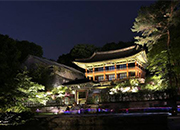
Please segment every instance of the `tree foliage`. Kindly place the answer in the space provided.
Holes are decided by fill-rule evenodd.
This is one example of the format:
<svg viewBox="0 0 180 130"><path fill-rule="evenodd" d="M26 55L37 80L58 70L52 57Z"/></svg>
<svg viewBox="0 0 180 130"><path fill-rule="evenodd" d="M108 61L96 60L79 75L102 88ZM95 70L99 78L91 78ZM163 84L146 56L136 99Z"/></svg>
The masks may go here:
<svg viewBox="0 0 180 130"><path fill-rule="evenodd" d="M0 62L1 60L0 65L0 89L1 89L5 87L5 89L7 84L11 84L12 81L13 83L13 79L16 75L17 71L18 70L20 65L19 60L20 56L20 52L15 45L15 41L7 36L8 35L3 36L5 35L0 35Z"/></svg>
<svg viewBox="0 0 180 130"><path fill-rule="evenodd" d="M167 40L166 42L168 47L170 43L170 36L169 32L171 27L177 25L177 21L179 14L180 16L179 7L179 1L158 1L151 5L146 7L141 7L141 8L136 19L135 20L132 30L134 32L140 33L140 36L136 36L135 39L137 40L136 43L142 45L146 44L150 51L152 49L153 45L157 43L157 41L165 35L167 36Z"/></svg>
<svg viewBox="0 0 180 130"><path fill-rule="evenodd" d="M146 78L146 82L145 83L143 88L142 86L142 89L154 91L162 91L168 89L168 81L161 76L163 75L158 74L160 75L156 75L150 76Z"/></svg>
<svg viewBox="0 0 180 130"><path fill-rule="evenodd" d="M154 74L161 76L161 80L163 77L167 82L168 80L169 87L178 86L178 80L180 79L179 76L178 69L174 69L179 67L178 66L179 62L179 59L175 58L180 56L179 55L177 48L180 41L179 36L180 18L179 20L180 12L180 1L175 1L171 0L173 1L158 1L151 5L146 7L142 7L139 12L137 18L136 17L132 30L134 32L140 33L138 34L140 35L135 37L136 41L136 43L141 45L145 45L147 46L149 51L148 54L148 65L149 63L148 69Z"/></svg>
<svg viewBox="0 0 180 130"><path fill-rule="evenodd" d="M42 64L36 64L35 68L31 68L29 71L29 76L33 77L32 78L32 81L42 85L46 87L45 89L47 90L51 90L53 86L52 85L50 81L53 79L54 73L53 74L52 70L49 69L49 67L41 65Z"/></svg>
<svg viewBox="0 0 180 130"><path fill-rule="evenodd" d="M28 55L32 55L40 57L42 57L43 53L42 47L32 42L24 41L16 41L16 45L19 51L21 52L21 56L19 60L22 62L24 59L25 61L25 59Z"/></svg>
<svg viewBox="0 0 180 130"><path fill-rule="evenodd" d="M138 92L138 88L140 88L140 83L138 79L127 79L129 80L125 80L117 84L117 85L110 89L109 95L110 94L112 95L115 94L128 92Z"/></svg>
<svg viewBox="0 0 180 130"><path fill-rule="evenodd" d="M93 45L85 44L78 44L74 46L73 49L71 49L70 53L73 58L73 59L86 58L90 57L97 49L98 48Z"/></svg>
<svg viewBox="0 0 180 130"><path fill-rule="evenodd" d="M59 63L60 63L73 67L82 71L84 71L78 67L72 62L76 59L87 58L91 57L94 52L99 51L106 51L119 49L124 48L129 46L134 45L134 42L123 42L121 41L117 43L114 42L108 43L101 47L96 47L95 45L85 44L78 44L73 47L69 53L60 55L57 61Z"/></svg>
<svg viewBox="0 0 180 130"><path fill-rule="evenodd" d="M21 74L19 72L21 69L21 62L23 58L21 57L24 57L28 55L28 54L35 54L36 51L34 53L33 51L36 47L36 45L32 45L33 47L29 48L28 46L32 46L31 45L29 45L33 43L25 42L28 44L24 44L24 42L17 41L13 39L6 35L0 35L0 62L1 60L0 67L0 111L3 112L9 111L20 112L25 110L26 109L23 103L23 102L28 95L25 91L27 88L27 92L31 87L31 93L35 93L35 91L37 92L38 87L39 87L43 87L31 81L30 77L26 77L28 76L24 74L25 73ZM27 99L31 99L33 98L29 95L30 97ZM28 51L25 49L30 49L30 51ZM32 88L36 86L37 86L37 88ZM22 46L19 44L23 44ZM33 52L31 53L29 52L31 51ZM41 50L42 52L42 47Z"/></svg>
<svg viewBox="0 0 180 130"><path fill-rule="evenodd" d="M45 90L45 87L36 83L31 81L31 77L28 76L26 71L24 71L22 72L17 74L17 75L14 79L14 80L13 84L10 85L14 87L14 89L10 89L7 91L3 91L0 97L1 107L0 111L3 112L16 112L18 113L23 111L27 111L28 109L28 107L26 107L27 103L30 102L36 103L45 104L48 99L45 95L45 92L42 90Z"/></svg>
<svg viewBox="0 0 180 130"><path fill-rule="evenodd" d="M119 49L127 47L134 45L135 45L133 41L129 42L124 42L120 41L117 43L113 42L105 44L105 45L100 48L100 51L106 51Z"/></svg>
<svg viewBox="0 0 180 130"><path fill-rule="evenodd" d="M59 63L64 64L69 66L73 66L73 62L72 64L73 59L70 53L66 54L62 54L61 57L60 55L57 61Z"/></svg>

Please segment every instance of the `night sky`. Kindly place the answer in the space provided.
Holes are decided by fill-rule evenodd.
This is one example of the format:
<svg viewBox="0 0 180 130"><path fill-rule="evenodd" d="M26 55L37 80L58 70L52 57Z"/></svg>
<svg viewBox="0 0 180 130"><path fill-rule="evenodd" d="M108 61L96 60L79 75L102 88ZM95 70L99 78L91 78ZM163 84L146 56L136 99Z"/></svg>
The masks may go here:
<svg viewBox="0 0 180 130"><path fill-rule="evenodd" d="M116 1L112 2L108 1L78 1L80 2L74 1L69 2L61 1L51 1L37 2L39 1L31 2L24 2L21 1L17 2L0 2L0 33L5 35L9 35L11 38L19 40L26 40L30 42L33 42L43 47L44 54L43 56L47 58L56 60L60 55L68 53L72 49L74 45L79 44L93 44L97 46L102 46L107 43L111 42L126 41L131 41L134 35L130 29L132 27L134 20L137 15L139 9L143 4L143 6L150 5L154 1L145 2L147 1Z"/></svg>

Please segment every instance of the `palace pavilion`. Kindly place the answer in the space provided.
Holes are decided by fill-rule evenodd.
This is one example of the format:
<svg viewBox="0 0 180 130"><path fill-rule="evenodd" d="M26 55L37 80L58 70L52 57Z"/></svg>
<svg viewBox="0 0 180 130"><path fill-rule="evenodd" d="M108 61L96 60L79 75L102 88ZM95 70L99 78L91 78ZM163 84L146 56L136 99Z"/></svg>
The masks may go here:
<svg viewBox="0 0 180 130"><path fill-rule="evenodd" d="M88 97L92 97L96 99L95 102L99 102L100 98L100 93L104 92L103 91L113 87L114 86L118 83L130 78L133 78L144 79L146 74L145 69L147 61L146 53L144 49L137 45L136 45L116 50L107 51L101 52L94 52L94 53L91 57L83 59L77 59L73 62L81 68L85 69L85 75L86 79L82 80L78 80L63 84L69 86L69 88L73 90L75 95L75 101L79 104L86 104Z"/></svg>

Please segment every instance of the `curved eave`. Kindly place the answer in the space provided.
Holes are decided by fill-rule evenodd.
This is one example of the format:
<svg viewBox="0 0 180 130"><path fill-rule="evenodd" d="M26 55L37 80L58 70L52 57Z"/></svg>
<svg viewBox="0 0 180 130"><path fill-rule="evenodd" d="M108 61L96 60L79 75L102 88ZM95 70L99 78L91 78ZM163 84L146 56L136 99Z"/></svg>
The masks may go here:
<svg viewBox="0 0 180 130"><path fill-rule="evenodd" d="M137 57L142 63L146 64L147 62L147 56L145 51L140 51L142 52L138 52L140 53Z"/></svg>
<svg viewBox="0 0 180 130"><path fill-rule="evenodd" d="M95 55L102 54L110 54L118 52L126 51L132 49L136 47L136 45L135 45L128 47L116 50L105 51L99 52L94 52L92 56L88 58L79 59L75 59L80 62L86 60L84 61L91 60Z"/></svg>
<svg viewBox="0 0 180 130"><path fill-rule="evenodd" d="M120 62L126 62L132 60L139 60L141 63L146 64L147 62L147 57L145 52L144 50L134 55L127 57L115 59L101 61L93 62L84 63L86 62L78 62L74 61L73 63L84 69L85 69L89 66L91 66L103 64L113 63Z"/></svg>

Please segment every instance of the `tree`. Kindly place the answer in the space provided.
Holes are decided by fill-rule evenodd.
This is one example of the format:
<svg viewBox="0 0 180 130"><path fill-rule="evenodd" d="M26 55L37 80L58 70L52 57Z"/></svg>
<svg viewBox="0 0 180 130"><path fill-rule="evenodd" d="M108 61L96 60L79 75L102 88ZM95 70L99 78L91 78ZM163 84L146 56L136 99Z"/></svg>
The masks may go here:
<svg viewBox="0 0 180 130"><path fill-rule="evenodd" d="M21 53L20 61L22 62L28 55L32 55L40 57L42 57L43 53L42 47L32 42L24 41L16 41L16 45L18 49Z"/></svg>
<svg viewBox="0 0 180 130"><path fill-rule="evenodd" d="M26 74L28 73L27 71L23 71L23 72L17 74L16 78L14 80L13 84L10 85L14 86L14 89L11 89L7 92L3 91L0 97L1 107L0 111L3 112L15 112L17 113L29 110L27 106L26 106L28 102L30 102L42 104L46 104L46 103L48 99L46 96L46 95L45 91L44 93L45 87L36 83L31 81L31 77L30 77Z"/></svg>
<svg viewBox="0 0 180 130"><path fill-rule="evenodd" d="M137 40L136 43L142 45L146 44L150 51L152 49L153 45L157 43L157 41L165 35L166 37L167 35L166 43L168 48L169 48L170 42L170 29L171 27L176 25L177 24L177 20L180 13L179 10L179 1L159 1L153 4L148 7L141 7L141 8L136 19L135 20L132 30L134 32L140 33L140 36L136 36L135 39Z"/></svg>
<svg viewBox="0 0 180 130"><path fill-rule="evenodd" d="M161 77L163 76L160 74L159 75L155 75L147 77L146 76L146 81L143 88L144 90L159 91L167 90L168 88L168 81Z"/></svg>
<svg viewBox="0 0 180 130"><path fill-rule="evenodd" d="M178 86L180 89L180 66L179 68L180 64L180 55L179 50L180 46L179 42L180 44L180 36L179 38L180 30L180 24L179 22L178 26L171 28L171 35L172 33L171 40L172 44L171 45L170 52L171 56L170 54L171 58L170 56L171 61L173 76L175 79L174 78L175 86ZM179 93L180 95L180 91L179 89Z"/></svg>
<svg viewBox="0 0 180 130"><path fill-rule="evenodd" d="M99 48L93 45L85 44L78 44L73 47L69 53L60 55L57 61L59 63L67 65L75 68L81 71L83 71L83 70L74 64L73 63L74 60L76 59L87 58L91 57L94 52L99 51L106 51L119 49L124 48L129 46L134 45L134 44L133 40L132 42L123 42L121 41L117 43L114 42L105 44L103 47L99 47Z"/></svg>
<svg viewBox="0 0 180 130"><path fill-rule="evenodd" d="M177 41L179 41L178 36L172 35L175 32L177 32L177 28L179 24L180 8L180 1L176 1L172 0L170 1L158 1L148 7L142 7L139 12L138 16L135 20L132 30L133 32L137 32L141 36L136 36L135 39L137 40L136 43L142 45L146 45L148 48L150 54L148 54L149 66L150 71L154 73L158 73L161 77L159 80L165 79L168 83L168 88L172 89L175 88L175 91L170 91L171 94L173 98L172 102L172 106L174 110L177 107L176 102L177 88L179 88L178 84L178 80L180 80L178 71L175 71L178 66L176 65L180 63L180 62L175 61L172 57L175 54L177 54L177 50L173 47L178 46Z"/></svg>
<svg viewBox="0 0 180 130"><path fill-rule="evenodd" d="M128 42L123 42L121 41L117 43L113 42L111 43L107 43L102 47L99 49L102 51L106 51L120 49L134 45L134 41Z"/></svg>
<svg viewBox="0 0 180 130"><path fill-rule="evenodd" d="M134 32L140 33L140 36L136 36L135 39L137 40L136 43L141 45L145 45L147 46L150 53L148 56L150 66L149 67L150 70L158 73L165 72L166 77L169 82L169 86L172 87L173 85L172 78L175 78L175 74L173 71L173 67L171 57L171 47L174 44L172 38L173 37L171 34L173 30L171 29L173 28L179 24L178 18L180 14L180 12L179 8L180 2L178 1L159 1L147 7L142 7L139 12L138 16L135 20L132 30ZM159 69L161 68L158 66L163 66L163 68Z"/></svg>
<svg viewBox="0 0 180 130"><path fill-rule="evenodd" d="M117 84L115 87L111 88L109 94L113 95L114 94L120 93L131 92L138 92L138 88L140 84L139 80L137 79L127 79L129 80L125 80Z"/></svg>
<svg viewBox="0 0 180 130"><path fill-rule="evenodd" d="M72 64L73 59L70 53L66 54L64 54L60 55L57 61L58 63L65 64L65 65L73 67L73 62Z"/></svg>
<svg viewBox="0 0 180 130"><path fill-rule="evenodd" d="M77 69L81 71L85 71L83 70L77 66L78 65L73 64L73 61L76 59L87 58L91 56L97 49L98 51L98 48L93 45L85 44L78 44L74 46L68 54L64 54L60 56L59 57L57 61L59 63L67 65Z"/></svg>
<svg viewBox="0 0 180 130"><path fill-rule="evenodd" d="M41 65L42 64L36 64L36 65L35 67L30 69L29 72L29 76L32 77L32 81L42 85L45 86L46 91L47 90L51 90L53 87L50 81L52 80L54 75L53 71L49 69L49 67Z"/></svg>
<svg viewBox="0 0 180 130"><path fill-rule="evenodd" d="M87 58L91 56L97 49L98 48L93 45L85 44L77 44L77 45L72 48L74 49L71 49L70 53L73 59L73 60L79 58L77 59L83 58Z"/></svg>
<svg viewBox="0 0 180 130"><path fill-rule="evenodd" d="M15 45L15 41L7 36L8 35L0 35L0 66L0 93L1 93L3 89L7 90L9 89L14 89L12 85L12 88L9 88L9 85L7 84L13 84L14 78L16 75L20 65L19 61L20 53L20 52Z"/></svg>

